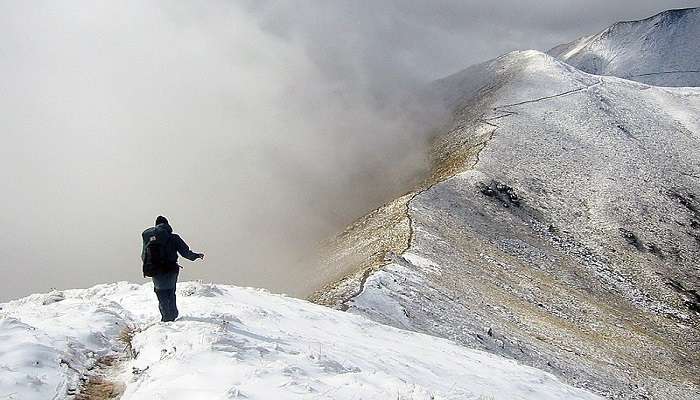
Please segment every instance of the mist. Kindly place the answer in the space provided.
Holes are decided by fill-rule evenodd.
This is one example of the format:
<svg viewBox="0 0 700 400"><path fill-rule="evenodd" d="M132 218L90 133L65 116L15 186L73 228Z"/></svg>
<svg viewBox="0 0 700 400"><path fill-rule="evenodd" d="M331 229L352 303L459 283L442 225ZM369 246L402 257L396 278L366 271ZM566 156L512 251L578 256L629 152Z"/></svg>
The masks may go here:
<svg viewBox="0 0 700 400"><path fill-rule="evenodd" d="M208 254L205 263L182 261L181 280L196 279L263 287L301 297L317 286L312 252L316 243L342 229L347 223L412 187L428 169L427 142L446 111L413 96L419 88L434 79L514 49L546 49L599 30L620 19L642 18L667 8L693 5L689 1L542 2L526 7L514 1L486 5L473 1L393 1L369 2L232 1L0 2L0 73L2 77L0 171L2 194L0 201L0 301L34 292L125 280L140 281L141 230L152 225L157 215L165 215L191 248Z"/></svg>

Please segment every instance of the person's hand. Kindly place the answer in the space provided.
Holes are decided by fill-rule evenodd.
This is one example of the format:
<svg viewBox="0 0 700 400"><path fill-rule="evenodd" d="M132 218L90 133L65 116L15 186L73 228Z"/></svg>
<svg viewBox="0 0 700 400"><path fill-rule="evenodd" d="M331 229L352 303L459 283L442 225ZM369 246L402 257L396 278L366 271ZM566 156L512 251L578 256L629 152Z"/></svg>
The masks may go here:
<svg viewBox="0 0 700 400"><path fill-rule="evenodd" d="M202 261L203 259L204 261L205 255L204 253L200 253L199 257Z"/></svg>

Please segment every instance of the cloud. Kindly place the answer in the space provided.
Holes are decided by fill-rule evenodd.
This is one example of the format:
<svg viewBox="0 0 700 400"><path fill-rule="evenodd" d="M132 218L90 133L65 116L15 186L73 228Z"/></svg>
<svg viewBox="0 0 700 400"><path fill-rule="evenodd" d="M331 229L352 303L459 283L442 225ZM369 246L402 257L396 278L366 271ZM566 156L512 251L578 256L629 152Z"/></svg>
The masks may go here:
<svg viewBox="0 0 700 400"><path fill-rule="evenodd" d="M601 29L615 20L642 17L673 5L668 2L637 1L605 2L540 2L526 6L519 2L434 1L320 2L250 0L194 2L149 1L101 2L2 2L0 17L0 73L3 77L0 164L3 194L0 198L0 272L4 299L53 287L64 288L139 277L140 232L160 213L167 216L193 248L209 253L205 264L186 264L183 277L266 287L301 295L317 282L305 256L316 241L410 187L427 168L426 133L440 117L428 105L411 101L413 90L431 80L513 49L533 47L543 49Z"/></svg>
<svg viewBox="0 0 700 400"><path fill-rule="evenodd" d="M640 19L670 8L697 7L697 1L624 0L612 2L604 0L551 0L535 1L505 0L489 2L478 0L385 0L373 2L332 0L314 3L312 7L304 0L251 0L245 2L248 12L260 19L262 28L282 39L293 38L302 45L310 56L328 76L386 90L388 83L398 83L401 88L408 81L437 79L473 64L493 58L512 50L535 49L545 50L563 42L568 42L582 35L595 33L618 21Z"/></svg>
<svg viewBox="0 0 700 400"><path fill-rule="evenodd" d="M295 40L284 40L261 29L256 19L230 2L200 4L163 2L61 3L46 2L29 5L13 4L3 23L4 51L1 71L7 82L2 102L6 117L0 122L5 144L0 155L5 192L2 201L2 272L10 295L36 290L139 277L140 232L159 214L166 214L194 248L209 252L207 264L188 266L187 276L270 287L299 294L314 272L295 262L317 241L403 189L426 166L419 124L392 103L379 110L348 82L344 86L322 72L316 60Z"/></svg>

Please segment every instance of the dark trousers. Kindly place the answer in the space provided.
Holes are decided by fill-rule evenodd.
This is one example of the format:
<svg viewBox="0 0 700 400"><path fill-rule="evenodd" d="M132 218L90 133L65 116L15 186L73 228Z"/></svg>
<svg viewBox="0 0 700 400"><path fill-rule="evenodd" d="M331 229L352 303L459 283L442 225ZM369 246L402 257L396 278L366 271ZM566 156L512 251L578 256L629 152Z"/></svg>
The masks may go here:
<svg viewBox="0 0 700 400"><path fill-rule="evenodd" d="M158 299L159 303L159 309L162 317L161 321L164 322L174 321L179 314L176 303L176 299L175 288L171 289L154 289Z"/></svg>

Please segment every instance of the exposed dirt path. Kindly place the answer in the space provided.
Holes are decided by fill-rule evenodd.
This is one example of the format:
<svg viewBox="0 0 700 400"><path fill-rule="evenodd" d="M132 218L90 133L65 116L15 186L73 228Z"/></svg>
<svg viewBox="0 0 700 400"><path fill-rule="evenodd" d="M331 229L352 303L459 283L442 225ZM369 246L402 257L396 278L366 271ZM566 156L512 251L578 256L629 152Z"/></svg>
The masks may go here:
<svg viewBox="0 0 700 400"><path fill-rule="evenodd" d="M119 399L125 390L125 384L115 378L125 362L135 357L131 343L134 335L137 331L135 327L124 328L117 340L124 345L123 351L100 358L91 372L85 379L78 392L75 396L75 400L110 400Z"/></svg>

